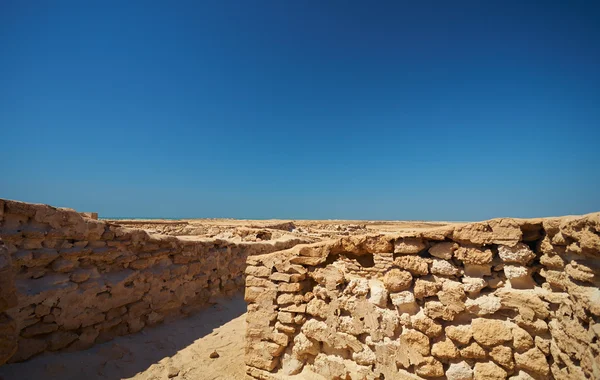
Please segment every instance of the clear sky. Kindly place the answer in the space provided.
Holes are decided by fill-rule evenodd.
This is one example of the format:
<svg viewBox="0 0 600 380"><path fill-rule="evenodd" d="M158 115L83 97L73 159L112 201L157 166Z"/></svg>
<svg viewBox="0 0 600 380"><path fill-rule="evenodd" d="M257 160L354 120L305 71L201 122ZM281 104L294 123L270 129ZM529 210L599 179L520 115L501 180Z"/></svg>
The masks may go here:
<svg viewBox="0 0 600 380"><path fill-rule="evenodd" d="M600 7L598 1L259 1L88 1L2 0L0 12L0 197L99 212L101 216L473 220L505 216L528 217L586 213L600 210Z"/></svg>

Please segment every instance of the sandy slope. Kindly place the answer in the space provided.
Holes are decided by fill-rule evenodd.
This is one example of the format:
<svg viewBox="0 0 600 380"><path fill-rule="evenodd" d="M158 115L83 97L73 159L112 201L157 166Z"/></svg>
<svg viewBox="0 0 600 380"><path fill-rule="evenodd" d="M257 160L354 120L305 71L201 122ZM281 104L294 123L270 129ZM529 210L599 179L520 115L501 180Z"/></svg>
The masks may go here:
<svg viewBox="0 0 600 380"><path fill-rule="evenodd" d="M0 378L5 380L44 379L158 379L168 379L170 375L175 379L233 379L244 379L244 357L245 303L240 295L212 306L188 318L175 321L169 321L154 328L148 328L139 333L119 338L109 342L95 346L85 351L56 353L43 355L23 363L11 364L0 367ZM209 357L211 352L216 350L220 357L213 359Z"/></svg>

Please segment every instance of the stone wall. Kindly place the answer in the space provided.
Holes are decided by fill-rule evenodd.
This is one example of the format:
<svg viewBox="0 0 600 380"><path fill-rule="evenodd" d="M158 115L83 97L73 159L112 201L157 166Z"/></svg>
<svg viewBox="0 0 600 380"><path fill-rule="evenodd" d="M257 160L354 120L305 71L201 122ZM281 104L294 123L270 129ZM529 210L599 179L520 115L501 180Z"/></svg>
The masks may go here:
<svg viewBox="0 0 600 380"><path fill-rule="evenodd" d="M600 279L600 213L585 216L528 220L500 219L477 223L445 227L404 235L363 236L299 246L277 253L248 257L245 298L248 303L246 361L247 374L258 379L278 378L304 371L312 371L308 378L345 379L416 379L420 378L473 379L600 379Z"/></svg>
<svg viewBox="0 0 600 380"><path fill-rule="evenodd" d="M0 199L0 363L22 361L42 352L66 349L73 350L82 349L117 336L137 332L146 326L158 323L164 319L192 313L208 303L212 298L242 290L247 256L282 250L307 241L300 239L279 240L257 243L232 243L227 240L151 235L142 230L125 228L91 218L72 210Z"/></svg>

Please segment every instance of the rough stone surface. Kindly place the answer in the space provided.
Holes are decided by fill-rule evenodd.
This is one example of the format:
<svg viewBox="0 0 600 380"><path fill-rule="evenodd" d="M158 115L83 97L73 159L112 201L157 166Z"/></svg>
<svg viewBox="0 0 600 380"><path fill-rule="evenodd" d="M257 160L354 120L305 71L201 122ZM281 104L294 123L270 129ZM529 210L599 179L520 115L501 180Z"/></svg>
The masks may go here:
<svg viewBox="0 0 600 380"><path fill-rule="evenodd" d="M600 330L596 322L600 314L599 266L593 261L600 257L600 213L580 217L531 220L500 219L451 227L440 231L406 233L396 238L388 236L368 238L371 246L384 247L392 241L393 250L367 248L363 239L345 239L320 248L321 262L303 264L309 272L320 268L335 274L329 282L325 278L315 286L300 290L297 295L311 294L314 298L309 304L301 329L310 343L294 345L290 357L274 367L273 372L290 373L289 368L297 371L300 361L307 368L326 378L387 378L508 379L573 379L600 378L600 350L596 342L600 337ZM260 264L267 268L279 260L294 262L295 249L259 257ZM344 253L349 252L359 258L352 262ZM271 341L270 332L265 332L264 340ZM296 349L309 345L310 351Z"/></svg>
<svg viewBox="0 0 600 380"><path fill-rule="evenodd" d="M6 200L0 200L3 215L0 219L0 363L23 361L46 351L83 349L118 336L137 332L146 327L169 318L182 317L199 310L217 297L231 295L244 289L244 275L247 257L289 248L309 240L292 237L285 240L236 242L217 238L179 237L151 233L138 227L132 228L90 217L93 213L83 215L73 210ZM252 265L257 290L272 285L272 281L259 276L272 274L270 268ZM247 291L263 308L273 301L269 298L278 292ZM291 280L295 273L277 275L273 281ZM262 309L259 313L270 323L272 317ZM165 222L164 226L176 225ZM177 235L186 235L178 230Z"/></svg>

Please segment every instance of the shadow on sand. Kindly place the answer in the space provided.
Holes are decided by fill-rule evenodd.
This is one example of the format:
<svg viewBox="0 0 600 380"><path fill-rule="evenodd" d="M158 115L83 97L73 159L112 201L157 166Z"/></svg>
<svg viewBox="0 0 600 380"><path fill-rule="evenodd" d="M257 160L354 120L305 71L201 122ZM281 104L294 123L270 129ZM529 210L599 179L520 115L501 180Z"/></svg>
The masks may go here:
<svg viewBox="0 0 600 380"><path fill-rule="evenodd" d="M214 329L224 325L246 312L246 305L241 294L225 299L216 304L208 306L197 313L186 318L169 321L154 327L145 329L138 333L117 338L111 341L97 345L87 350L75 352L47 353L25 362L5 365L0 368L0 379L7 380L40 379L108 379L113 380L130 378L166 358L171 357L200 339L212 333ZM199 347L193 352L203 357L217 347ZM244 337L234 337L242 342Z"/></svg>

